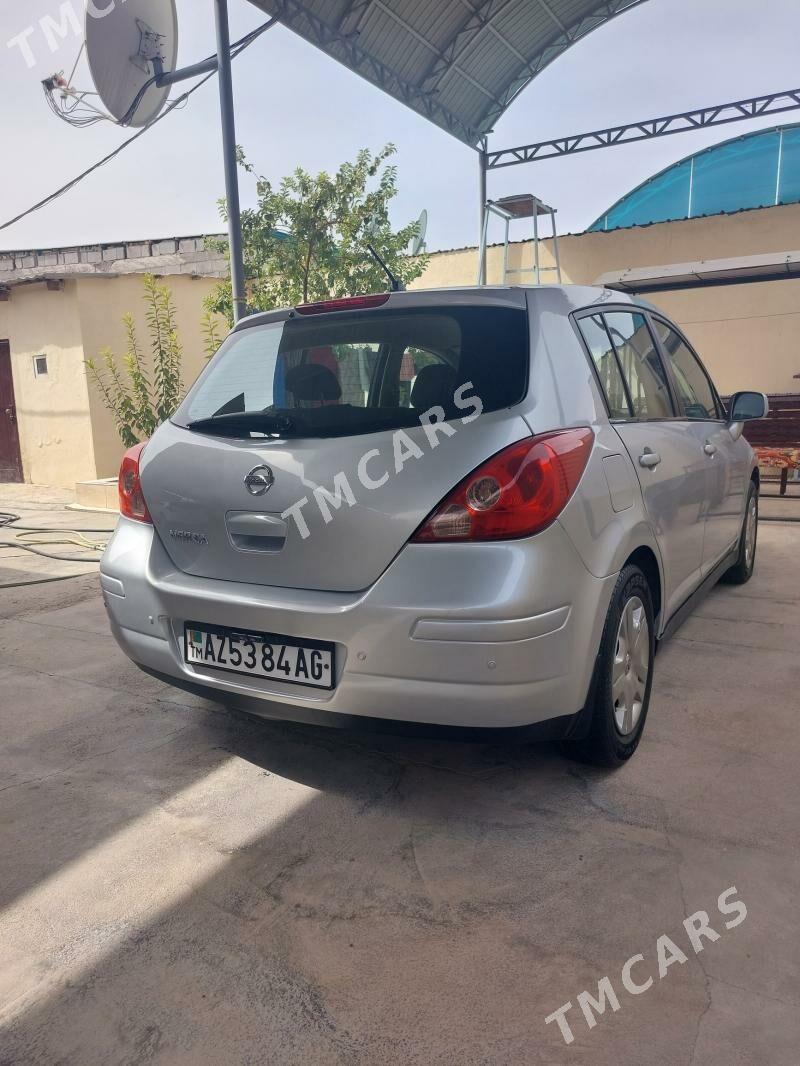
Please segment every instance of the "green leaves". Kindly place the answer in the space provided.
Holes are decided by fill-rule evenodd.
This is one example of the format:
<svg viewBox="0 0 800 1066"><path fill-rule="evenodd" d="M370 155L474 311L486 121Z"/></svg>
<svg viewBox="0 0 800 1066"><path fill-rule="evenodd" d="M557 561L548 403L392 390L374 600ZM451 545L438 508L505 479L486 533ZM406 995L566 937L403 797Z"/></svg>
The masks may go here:
<svg viewBox="0 0 800 1066"><path fill-rule="evenodd" d="M397 195L397 167L386 162L397 151L391 143L373 155L367 148L360 151L352 162L345 162L333 176L324 171L314 176L299 168L282 180L277 191L266 178L257 176L257 208L243 212L242 219L249 306L254 310L265 310L312 301L386 290L387 277L367 252L366 243L370 240L398 278L406 284L422 274L427 264L426 255L411 259L406 252L415 231L415 222L395 232L388 216L389 203ZM207 309L224 314L232 321L232 306L229 283L222 283L207 302ZM250 175L256 173L239 148L239 163Z"/></svg>
<svg viewBox="0 0 800 1066"><path fill-rule="evenodd" d="M223 339L221 322L217 314L206 305L201 321L201 329L204 339L204 349L206 356L206 360L210 360L214 356L221 345Z"/></svg>
<svg viewBox="0 0 800 1066"><path fill-rule="evenodd" d="M150 357L145 361L138 342L134 318L129 312L123 319L126 336L126 351L119 363L112 349L106 348L100 354L102 368L92 359L86 360L87 370L107 409L112 413L121 440L127 448L151 436L159 424L169 418L180 402L183 391L181 370L182 350L178 337L173 299L169 287L150 274L144 277L147 325L150 336Z"/></svg>
<svg viewBox="0 0 800 1066"><path fill-rule="evenodd" d="M178 339L175 321L175 312L170 289L151 275L146 275L144 281L147 310L146 315L150 332L154 378L154 386L150 393L151 407L155 408L158 424L169 418L179 404L182 390L181 373L182 350Z"/></svg>

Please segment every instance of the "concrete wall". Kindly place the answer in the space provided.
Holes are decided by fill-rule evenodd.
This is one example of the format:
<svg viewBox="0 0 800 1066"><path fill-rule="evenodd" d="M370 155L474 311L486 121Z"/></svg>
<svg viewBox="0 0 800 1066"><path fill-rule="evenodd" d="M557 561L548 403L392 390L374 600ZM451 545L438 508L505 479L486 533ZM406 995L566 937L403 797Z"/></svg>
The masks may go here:
<svg viewBox="0 0 800 1066"><path fill-rule="evenodd" d="M106 280L89 278L78 282L78 313L85 357L97 360L101 350L109 346L117 355L119 363L126 349L126 340L122 317L130 311L136 320L138 341L143 354L149 353L149 335L147 327L143 282L141 275ZM214 279L174 276L164 279L173 293L179 337L183 347L184 387L188 388L205 364L204 340L201 328L204 298L219 283ZM116 476L124 449L117 433L111 413L107 411L96 388L90 383L88 400L96 459L97 477Z"/></svg>
<svg viewBox="0 0 800 1066"><path fill-rule="evenodd" d="M50 291L43 285L17 287L9 301L0 302L0 339L9 340L24 476L28 483L72 488L76 481L96 477L96 468L79 316L76 282L68 282L62 291ZM44 353L48 360L48 376L35 377L33 356Z"/></svg>
<svg viewBox="0 0 800 1066"><path fill-rule="evenodd" d="M793 376L800 374L800 280L783 281L715 288L701 293L692 291L663 294L654 299L684 330L701 355L721 393L728 395L736 390L750 388L769 393L800 392L800 381Z"/></svg>
<svg viewBox="0 0 800 1066"><path fill-rule="evenodd" d="M800 280L773 282L659 294L650 298L686 331L724 394L746 387L771 392L800 392L800 382L793 377L800 372ZM800 249L800 205L789 205L733 215L661 224L639 228L565 236L559 241L564 282L591 284L608 271ZM469 248L433 255L427 272L413 284L413 288L475 284L477 272L477 250ZM502 276L502 248L493 246L488 252L488 282L499 283ZM510 267L529 266L533 260L530 243L511 246ZM542 266L554 266L551 244L545 241L541 250ZM517 275L522 283L532 275Z"/></svg>
<svg viewBox="0 0 800 1066"><path fill-rule="evenodd" d="M141 275L86 277L66 281L63 291L49 291L43 283L14 285L7 302L0 301L0 338L10 342L25 479L36 484L72 486L76 481L115 475L123 449L112 420L95 388L88 383L83 360L109 346L121 356L126 348L122 317L128 310L135 315L142 350L149 350ZM700 352L722 393L750 387L770 392L800 392L800 309L800 279L657 295L653 300L683 327ZM606 271L800 249L800 204L622 231L566 236L560 241L565 282L593 283ZM194 278L183 272L166 278L173 292L184 355L184 383L188 387L205 363L201 325L203 297L218 283L214 277ZM469 248L433 254L426 274L412 286L418 288L476 284L477 249ZM511 245L510 266L530 265L532 254L530 243ZM502 248L489 248L489 282L501 281ZM50 373L46 379L33 376L33 355L43 353L49 356ZM553 265L552 251L546 241L542 248L542 265ZM519 282L530 281L530 275L518 275Z"/></svg>

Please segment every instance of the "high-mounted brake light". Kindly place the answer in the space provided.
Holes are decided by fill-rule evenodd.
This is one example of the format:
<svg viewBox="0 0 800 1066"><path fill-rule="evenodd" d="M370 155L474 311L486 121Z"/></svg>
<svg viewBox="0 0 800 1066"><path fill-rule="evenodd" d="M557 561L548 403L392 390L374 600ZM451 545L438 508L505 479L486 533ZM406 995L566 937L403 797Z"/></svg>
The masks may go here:
<svg viewBox="0 0 800 1066"><path fill-rule="evenodd" d="M128 450L123 457L120 469L118 485L119 497L119 507L121 515L144 523L153 524L141 489L139 466L141 454L146 443L139 443Z"/></svg>
<svg viewBox="0 0 800 1066"><path fill-rule="evenodd" d="M308 315L339 311L356 310L380 306L388 301L390 294L385 293L342 298L304 304L297 306L295 310L301 315Z"/></svg>
<svg viewBox="0 0 800 1066"><path fill-rule="evenodd" d="M576 428L545 434L517 442L495 455L461 482L438 506L423 523L412 538L416 543L480 541L520 538L540 532L555 521L575 491L588 461L594 438L592 429Z"/></svg>

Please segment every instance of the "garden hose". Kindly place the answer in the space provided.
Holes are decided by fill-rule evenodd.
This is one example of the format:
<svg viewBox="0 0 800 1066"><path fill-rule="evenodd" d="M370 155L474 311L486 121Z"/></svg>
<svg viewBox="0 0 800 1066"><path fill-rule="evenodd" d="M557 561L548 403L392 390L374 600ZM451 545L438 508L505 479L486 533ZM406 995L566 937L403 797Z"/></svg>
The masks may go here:
<svg viewBox="0 0 800 1066"><path fill-rule="evenodd" d="M34 549L38 545L72 545L92 551L103 553L108 540L91 540L84 535L84 531L64 530L23 530L15 533L14 540L15 546Z"/></svg>
<svg viewBox="0 0 800 1066"><path fill-rule="evenodd" d="M74 530L44 527L25 527L16 525L20 520L20 516L12 513L0 512L0 528L14 526L13 540L0 542L0 549L13 549L25 551L47 559L66 562L100 564L100 555L107 545L107 539L88 538L86 534L102 533L109 535L111 531L107 529L92 529ZM96 569L74 574L27 580L19 582L0 584L0 589L16 588L74 579L94 575ZM98 553L97 558L87 558L85 554L70 555L44 550L42 546L56 546L59 545L72 545L80 549Z"/></svg>

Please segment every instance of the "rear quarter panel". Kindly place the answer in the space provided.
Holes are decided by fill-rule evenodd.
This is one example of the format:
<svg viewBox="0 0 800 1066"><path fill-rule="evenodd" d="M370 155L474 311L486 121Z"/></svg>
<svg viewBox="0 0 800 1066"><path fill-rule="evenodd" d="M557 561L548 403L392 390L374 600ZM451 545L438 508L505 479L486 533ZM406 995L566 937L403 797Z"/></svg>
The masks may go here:
<svg viewBox="0 0 800 1066"><path fill-rule="evenodd" d="M596 442L581 482L559 520L589 572L596 577L606 577L620 571L631 554L639 547L650 547L658 563L663 586L663 568L655 536L645 513L639 482L627 451L609 422L604 400L570 314L579 308L598 302L598 290L537 289L529 292L531 333L531 382L525 416L535 434L575 425L592 426ZM609 477L605 460L612 459L613 477ZM613 294L615 302L624 302L617 294Z"/></svg>

